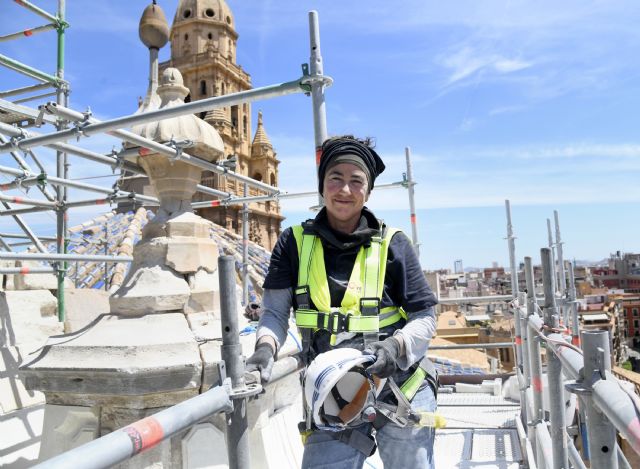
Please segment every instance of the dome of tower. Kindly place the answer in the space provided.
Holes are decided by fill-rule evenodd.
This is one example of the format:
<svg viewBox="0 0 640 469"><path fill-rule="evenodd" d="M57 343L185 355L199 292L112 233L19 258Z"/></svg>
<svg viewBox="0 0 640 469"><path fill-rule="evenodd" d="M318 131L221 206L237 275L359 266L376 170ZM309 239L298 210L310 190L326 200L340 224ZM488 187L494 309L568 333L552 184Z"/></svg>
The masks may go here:
<svg viewBox="0 0 640 469"><path fill-rule="evenodd" d="M195 19L199 20L203 20L226 24L234 29L234 18L231 10L224 0L180 0L175 15L173 25Z"/></svg>

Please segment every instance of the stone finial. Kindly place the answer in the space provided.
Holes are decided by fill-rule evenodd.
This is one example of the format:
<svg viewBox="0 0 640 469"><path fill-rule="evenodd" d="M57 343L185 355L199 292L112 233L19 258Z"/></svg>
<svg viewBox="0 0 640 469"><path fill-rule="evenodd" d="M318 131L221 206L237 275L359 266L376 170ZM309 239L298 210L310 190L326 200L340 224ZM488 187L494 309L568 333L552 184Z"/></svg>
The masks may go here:
<svg viewBox="0 0 640 469"><path fill-rule="evenodd" d="M189 89L184 86L182 75L178 69L170 67L164 70L157 91L161 99L161 107L166 107L175 101L180 101L174 104L183 104L185 98L189 93Z"/></svg>
<svg viewBox="0 0 640 469"><path fill-rule="evenodd" d="M167 42L169 38L169 27L164 13L161 7L154 0L152 4L148 5L145 9L140 20L139 27L139 37L146 47L158 49L162 48Z"/></svg>
<svg viewBox="0 0 640 469"><path fill-rule="evenodd" d="M258 122L256 131L252 145L265 145L272 146L268 136L264 128L263 123L262 111L258 111Z"/></svg>

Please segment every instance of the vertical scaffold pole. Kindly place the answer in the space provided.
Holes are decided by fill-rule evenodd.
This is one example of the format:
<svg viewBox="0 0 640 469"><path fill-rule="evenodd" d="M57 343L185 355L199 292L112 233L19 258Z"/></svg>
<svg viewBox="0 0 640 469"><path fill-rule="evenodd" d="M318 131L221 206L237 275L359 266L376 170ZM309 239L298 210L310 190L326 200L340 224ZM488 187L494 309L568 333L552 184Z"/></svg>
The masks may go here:
<svg viewBox="0 0 640 469"><path fill-rule="evenodd" d="M406 165L407 171L406 176L406 180L409 197L410 211L410 220L412 232L412 240L414 248L419 260L420 256L420 245L418 240L417 223L417 218L415 206L414 189L415 182L414 181L412 172L411 155L410 147L405 147Z"/></svg>
<svg viewBox="0 0 640 469"><path fill-rule="evenodd" d="M327 138L328 134L327 130L326 111L324 92L325 84L319 81L311 81L311 92L313 112L315 149L316 157L316 167L319 166L322 144ZM323 75L323 62L320 45L320 35L318 15L318 11L312 10L309 14L310 54L310 59L309 70L311 77ZM319 206L323 205L322 196L319 195Z"/></svg>
<svg viewBox="0 0 640 469"><path fill-rule="evenodd" d="M225 363L227 374L230 377L233 391L239 390L245 387L244 376L244 366L242 356L242 347L239 341L239 332L236 303L237 304L235 275L235 259L231 256L221 256L218 261L220 292L220 297L222 336L221 356ZM249 469L250 465L247 413L247 398L233 399L233 411L227 414L227 448L230 468Z"/></svg>
<svg viewBox="0 0 640 469"><path fill-rule="evenodd" d="M543 419L542 372L542 368L539 339L537 333L527 320L528 326L526 329L529 351L528 355L529 361L530 379L533 397L533 408L527 417L529 418L528 427L530 431L532 442L536 451L536 461L539 467L544 467L540 446L536 442L534 427ZM536 310L536 301L534 275L532 261L531 257L525 257L525 276L527 291L527 319L537 315Z"/></svg>
<svg viewBox="0 0 640 469"><path fill-rule="evenodd" d="M519 288L515 252L515 237L513 233L513 228L512 224L510 202L509 200L505 200L505 204L507 220L507 236L509 251L510 267L511 271L512 293L514 300L518 297Z"/></svg>
<svg viewBox="0 0 640 469"><path fill-rule="evenodd" d="M568 298L570 303L571 321L572 343L573 345L580 346L579 326L578 319L578 306L576 301L577 297L577 293L575 283L575 279L574 266L572 262L568 262L569 276L569 283Z"/></svg>
<svg viewBox="0 0 640 469"><path fill-rule="evenodd" d="M557 260L558 264L557 266L558 272L558 288L561 296L560 311L564 326L568 328L569 322L569 307L567 303L567 294L566 275L563 256L563 244L561 240L558 211L554 209L554 218Z"/></svg>
<svg viewBox="0 0 640 469"><path fill-rule="evenodd" d="M591 467L596 468L618 469L618 461L616 449L616 430L614 426L604 413L595 406L592 397L588 396L584 401L586 405L586 413L587 435L590 451L590 459ZM606 378L605 373L611 369L611 362L608 331L583 331L581 339L583 346L584 355L583 382L589 390L596 381Z"/></svg>
<svg viewBox="0 0 640 469"><path fill-rule="evenodd" d="M243 203L242 208L242 243L243 248L242 255L242 291L243 305L245 306L249 303L248 286L248 224L249 220L248 213L249 215L248 203ZM244 198L248 196L248 184L244 182L243 191Z"/></svg>
<svg viewBox="0 0 640 469"><path fill-rule="evenodd" d="M568 460L567 437L565 427L565 406L564 389L562 377L562 363L549 346L547 350L548 370L547 374L550 416L550 432L552 443L554 469L568 468ZM541 255L545 298L544 313L544 325L554 328L559 327L559 320L557 312L555 293L553 286L553 280L554 274L551 248L541 248Z"/></svg>
<svg viewBox="0 0 640 469"><path fill-rule="evenodd" d="M58 80L56 99L57 103L67 107L68 105L68 89L64 81L64 57L65 35L65 0L58 0L57 29L57 67L56 76ZM67 191L66 187L57 186L56 191L56 197L62 208L58 209L57 214L57 254L66 254L67 250L67 210L63 207L67 197ZM58 318L61 323L65 320L65 297L64 282L66 274L67 264L65 261L58 261L56 265L58 285L57 293L58 311ZM68 172L67 153L56 151L56 177L61 178L68 179ZM66 124L58 124L56 129L61 130L65 128Z"/></svg>
<svg viewBox="0 0 640 469"><path fill-rule="evenodd" d="M548 217L547 220L548 244L551 254L552 277L552 284L554 295L557 290L556 264L555 260L554 243L552 234L551 221Z"/></svg>

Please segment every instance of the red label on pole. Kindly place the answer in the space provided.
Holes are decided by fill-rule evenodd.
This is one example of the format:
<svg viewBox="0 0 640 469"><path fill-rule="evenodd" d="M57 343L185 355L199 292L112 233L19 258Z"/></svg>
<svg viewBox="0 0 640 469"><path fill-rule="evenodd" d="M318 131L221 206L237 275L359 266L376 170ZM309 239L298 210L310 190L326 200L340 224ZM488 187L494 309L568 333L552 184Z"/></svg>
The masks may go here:
<svg viewBox="0 0 640 469"><path fill-rule="evenodd" d="M25 30L23 35L28 37L32 35L34 33L30 30Z"/></svg>
<svg viewBox="0 0 640 469"><path fill-rule="evenodd" d="M23 201L24 200L20 197L13 197L13 201L14 203L21 204Z"/></svg>
<svg viewBox="0 0 640 469"><path fill-rule="evenodd" d="M145 156L151 153L151 150L147 148L141 146L138 152L140 156Z"/></svg>
<svg viewBox="0 0 640 469"><path fill-rule="evenodd" d="M322 153L322 147L317 147L316 150L316 166L319 166Z"/></svg>
<svg viewBox="0 0 640 469"><path fill-rule="evenodd" d="M155 445L162 440L164 433L161 425L155 418L151 416L136 422L124 428L123 430L129 437L132 443L134 455L146 449Z"/></svg>
<svg viewBox="0 0 640 469"><path fill-rule="evenodd" d="M579 348L580 344L580 340L579 336L573 336L572 339L572 345L578 346Z"/></svg>
<svg viewBox="0 0 640 469"><path fill-rule="evenodd" d="M532 376L532 385L535 392L542 392L542 381L540 376Z"/></svg>
<svg viewBox="0 0 640 469"><path fill-rule="evenodd" d="M515 339L515 344L519 346L522 345L522 340L521 336L516 336Z"/></svg>
<svg viewBox="0 0 640 469"><path fill-rule="evenodd" d="M30 267L22 267L20 270L20 274L22 274L23 275L28 273L30 269L28 268Z"/></svg>
<svg viewBox="0 0 640 469"><path fill-rule="evenodd" d="M415 224L416 222L416 215L412 213L410 216L410 220L412 224Z"/></svg>
<svg viewBox="0 0 640 469"><path fill-rule="evenodd" d="M100 199L96 200L96 205L102 205L106 203L107 199Z"/></svg>
<svg viewBox="0 0 640 469"><path fill-rule="evenodd" d="M10 189L9 184L2 184L4 185L0 185L0 190L5 191Z"/></svg>
<svg viewBox="0 0 640 469"><path fill-rule="evenodd" d="M213 200L215 201L211 201L211 206L214 207L220 206L220 201L218 200Z"/></svg>

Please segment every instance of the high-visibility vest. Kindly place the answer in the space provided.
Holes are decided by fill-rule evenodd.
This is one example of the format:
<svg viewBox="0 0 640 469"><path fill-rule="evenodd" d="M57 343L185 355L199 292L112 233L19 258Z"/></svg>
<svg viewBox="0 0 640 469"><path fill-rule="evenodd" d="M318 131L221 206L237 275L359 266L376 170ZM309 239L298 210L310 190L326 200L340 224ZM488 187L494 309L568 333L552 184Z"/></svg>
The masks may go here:
<svg viewBox="0 0 640 469"><path fill-rule="evenodd" d="M297 306L295 313L296 325L303 332L324 329L331 333L331 344L334 345L336 335L341 332L364 333L365 341L381 329L407 317L403 309L395 306L380 309L386 269L388 250L391 239L398 229L387 229L383 237L373 236L368 247L360 246L340 308L331 307L331 298L324 261L322 242L317 235L304 233L304 227L299 225L292 228L297 245L299 262L297 287L295 291Z"/></svg>

